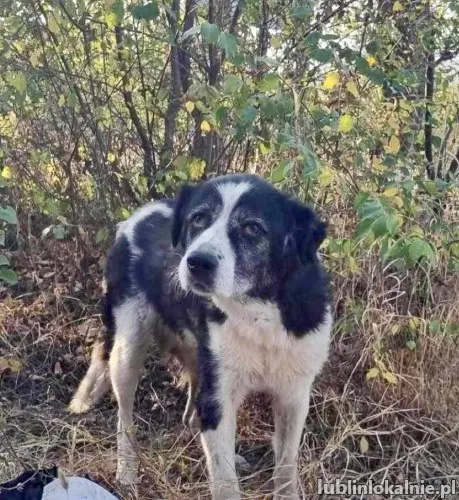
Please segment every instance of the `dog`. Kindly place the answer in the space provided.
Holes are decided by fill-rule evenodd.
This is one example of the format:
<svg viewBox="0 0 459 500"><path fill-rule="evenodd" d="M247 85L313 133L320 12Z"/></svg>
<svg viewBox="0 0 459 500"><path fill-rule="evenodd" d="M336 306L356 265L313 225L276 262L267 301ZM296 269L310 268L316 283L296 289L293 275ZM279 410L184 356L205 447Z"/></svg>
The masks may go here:
<svg viewBox="0 0 459 500"><path fill-rule="evenodd" d="M118 457L117 480L129 484L136 481L137 465L131 437L134 395L151 335L162 350L176 355L189 377L188 399L183 420L190 425L199 424L201 440L206 457L213 500L240 499L241 495L235 470L236 410L250 392L267 392L272 396L275 431L273 438L275 464L273 477L275 498L299 499L296 463L303 428L308 411L311 385L327 359L332 325L331 307L326 276L317 252L326 235L326 228L313 210L276 189L255 175L227 175L183 187L175 200L153 202L139 209L118 227L115 242L108 256L105 273L104 320L107 334L103 344L94 348L91 364L70 405L70 410L79 413L88 410L112 385L118 404Z"/></svg>

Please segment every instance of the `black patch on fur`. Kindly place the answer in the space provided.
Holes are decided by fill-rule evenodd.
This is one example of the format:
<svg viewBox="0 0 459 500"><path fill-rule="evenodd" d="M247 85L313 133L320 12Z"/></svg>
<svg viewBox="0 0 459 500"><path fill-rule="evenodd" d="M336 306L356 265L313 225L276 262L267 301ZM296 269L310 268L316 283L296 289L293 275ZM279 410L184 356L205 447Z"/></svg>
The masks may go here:
<svg viewBox="0 0 459 500"><path fill-rule="evenodd" d="M115 331L115 322L113 312L114 307L120 304L127 298L133 294L133 286L129 270L132 256L130 247L126 236L122 235L117 238L107 257L105 272L106 285L107 290L102 300L102 317L105 327L103 359L108 360L113 346Z"/></svg>

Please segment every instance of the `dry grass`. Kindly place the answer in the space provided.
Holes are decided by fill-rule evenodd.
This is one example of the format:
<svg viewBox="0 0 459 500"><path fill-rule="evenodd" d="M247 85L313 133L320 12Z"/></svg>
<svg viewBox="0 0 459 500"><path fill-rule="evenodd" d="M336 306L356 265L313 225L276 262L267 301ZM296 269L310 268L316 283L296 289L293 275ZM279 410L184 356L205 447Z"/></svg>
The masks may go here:
<svg viewBox="0 0 459 500"><path fill-rule="evenodd" d="M458 300L459 280L446 272L442 264L435 270L402 273L383 268L376 255L370 254L359 262L361 268L352 276L341 259L330 259L333 275L336 325L330 361L316 385L300 453L300 474L305 498L314 499L318 478L386 479L394 483L409 480L444 481L459 474L458 392L459 364L457 353ZM12 478L26 468L44 467L56 463L69 473L88 474L124 498L130 498L130 493L119 490L114 480L116 409L114 402L108 398L85 417L70 416L65 408L86 367L90 345L99 327L97 304L99 291L100 265L98 251L91 251L92 258L78 261L73 242L55 243L42 247L37 243L26 252L18 252L13 258L22 275L21 288L12 296L3 291L0 315L0 356L22 362L19 373L3 373L0 379L0 481ZM140 383L136 403L142 481L138 491L139 498L195 499L207 497L206 474L200 445L183 429L180 421L185 402L184 394L177 389L172 376L153 356ZM247 403L239 415L238 451L252 465L252 472L244 474L242 484L248 498L262 498L270 487L269 480L273 457L270 446L272 423L266 399L258 396ZM367 381L367 371L374 367L394 375L396 384L380 377ZM408 340L416 341L416 349L412 351L405 346Z"/></svg>

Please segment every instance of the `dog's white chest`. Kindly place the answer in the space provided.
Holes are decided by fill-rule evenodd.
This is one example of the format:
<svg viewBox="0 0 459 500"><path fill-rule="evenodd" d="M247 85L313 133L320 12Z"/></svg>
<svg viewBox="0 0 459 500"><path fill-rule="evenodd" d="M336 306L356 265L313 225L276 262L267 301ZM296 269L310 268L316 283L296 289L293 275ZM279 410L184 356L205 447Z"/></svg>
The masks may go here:
<svg viewBox="0 0 459 500"><path fill-rule="evenodd" d="M221 364L222 376L235 377L241 386L249 390L263 390L274 391L281 390L299 378L313 378L321 368L327 357L331 320L328 316L323 326L316 331L307 333L303 338L297 338L284 329L278 308L273 304L257 302L241 305L227 301L218 304L227 314L226 323L211 328L211 348Z"/></svg>

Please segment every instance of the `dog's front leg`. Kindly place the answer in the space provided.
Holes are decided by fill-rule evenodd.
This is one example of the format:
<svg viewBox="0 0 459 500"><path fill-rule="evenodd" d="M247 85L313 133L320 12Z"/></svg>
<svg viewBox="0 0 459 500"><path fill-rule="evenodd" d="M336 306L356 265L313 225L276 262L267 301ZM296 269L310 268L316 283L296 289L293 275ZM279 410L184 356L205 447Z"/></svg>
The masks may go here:
<svg viewBox="0 0 459 500"><path fill-rule="evenodd" d="M309 408L309 404L311 380L304 380L274 397L273 405L275 432L273 442L275 457L275 468L273 477L275 491L274 500L287 499L293 500L299 498L297 480L297 456L304 424Z"/></svg>
<svg viewBox="0 0 459 500"><path fill-rule="evenodd" d="M207 463L213 500L236 500L240 499L239 487L235 469L235 442L236 420L236 409L225 407L220 420L216 429L210 429L204 430L201 434L201 439L206 456Z"/></svg>
<svg viewBox="0 0 459 500"><path fill-rule="evenodd" d="M219 391L219 394L212 395L200 394L198 401L198 408L201 421L201 441L205 452L213 500L237 500L241 498L235 468L235 440L237 403L228 396L229 391Z"/></svg>

